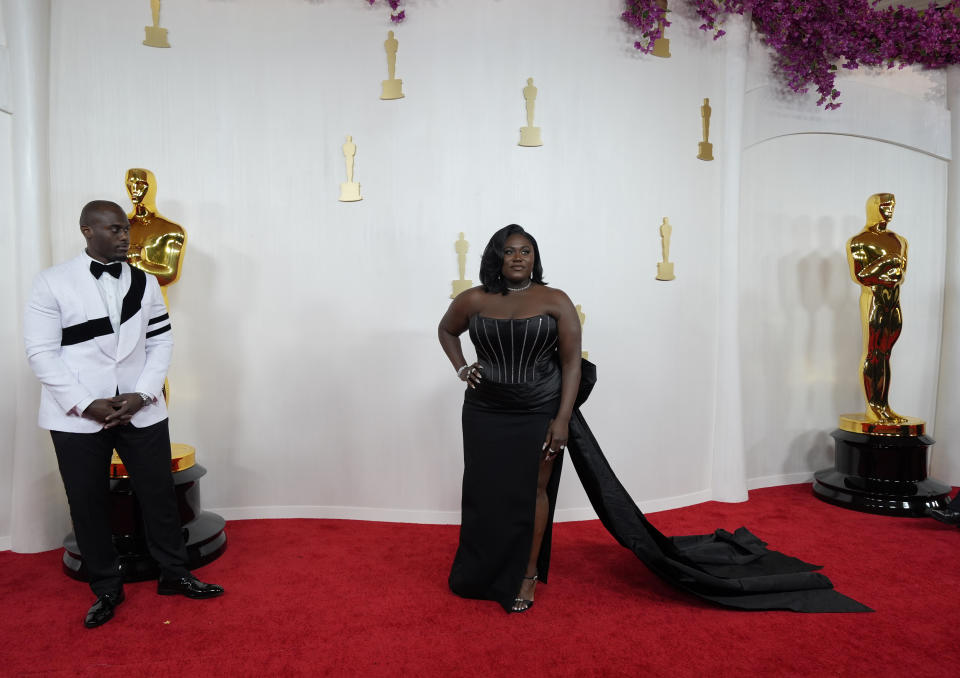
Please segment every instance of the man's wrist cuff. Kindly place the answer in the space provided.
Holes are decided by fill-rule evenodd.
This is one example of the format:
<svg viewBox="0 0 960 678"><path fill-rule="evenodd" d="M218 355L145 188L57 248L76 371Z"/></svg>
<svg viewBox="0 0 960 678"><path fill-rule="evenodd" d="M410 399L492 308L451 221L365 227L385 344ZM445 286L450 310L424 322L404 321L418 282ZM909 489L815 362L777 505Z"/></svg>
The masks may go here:
<svg viewBox="0 0 960 678"><path fill-rule="evenodd" d="M82 416L84 411L93 403L94 399L89 397L83 399L67 412L67 414L74 414L78 416Z"/></svg>

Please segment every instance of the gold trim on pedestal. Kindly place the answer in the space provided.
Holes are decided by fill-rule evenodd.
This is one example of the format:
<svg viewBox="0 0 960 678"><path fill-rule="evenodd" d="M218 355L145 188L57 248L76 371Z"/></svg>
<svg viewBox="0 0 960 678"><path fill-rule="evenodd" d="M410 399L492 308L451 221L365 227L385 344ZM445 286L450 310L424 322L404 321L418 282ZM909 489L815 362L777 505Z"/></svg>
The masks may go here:
<svg viewBox="0 0 960 678"><path fill-rule="evenodd" d="M916 436L925 434L925 421L916 417L900 417L901 421L884 421L869 420L865 414L861 413L845 414L839 416L839 429L846 431L861 434L896 436Z"/></svg>
<svg viewBox="0 0 960 678"><path fill-rule="evenodd" d="M185 470L194 466L196 462L196 452L194 447L183 443L173 443L171 446L171 472L175 472ZM111 459L110 476L111 479L124 479L129 477L126 469L122 461L115 450Z"/></svg>

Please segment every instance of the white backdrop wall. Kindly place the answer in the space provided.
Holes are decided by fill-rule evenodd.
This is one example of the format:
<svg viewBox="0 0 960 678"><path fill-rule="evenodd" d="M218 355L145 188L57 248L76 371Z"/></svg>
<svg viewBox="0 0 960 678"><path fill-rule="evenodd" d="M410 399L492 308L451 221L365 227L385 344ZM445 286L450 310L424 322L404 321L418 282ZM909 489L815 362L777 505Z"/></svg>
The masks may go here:
<svg viewBox="0 0 960 678"><path fill-rule="evenodd" d="M170 30L171 50L140 46L150 4L114 0L53 0L50 33L50 220L21 226L50 230L53 262L72 256L83 247L75 219L86 200L106 197L127 206L122 177L129 166L156 172L159 210L189 231L182 278L169 293L176 345L170 376L172 438L194 445L209 474L202 482L204 505L231 517L301 516L457 522L461 465L459 414L462 390L438 346L435 329L458 271L453 244L461 230L471 243L467 275L476 281L479 256L490 233L506 223L519 222L539 238L548 282L567 291L587 314L583 346L599 366L600 382L584 411L625 486L647 510L710 500L716 410L728 393L716 379L721 295L735 294L720 277L722 163L695 160L702 99L710 96L714 111L711 139L719 160L726 151L719 113L726 103L725 41L712 42L698 31L696 18L675 13L670 60L640 56L618 18L621 2L508 1L408 3L409 21L391 27L384 9L359 1L165 0L161 23ZM830 163L864 151L870 164L900 162L900 175L864 175L853 185L838 180L806 184L817 205L779 187L799 179L800 168L785 171L774 144L744 154L741 293L744 432L747 475L772 485L827 465L826 454L794 439L822 436L834 427L837 408L856 409L840 362L859 351L855 303L843 310L856 291L839 274L812 290L797 281L807 266L820 264L863 224L858 206L875 190L894 190L902 202L896 223L911 241L913 256L904 306L938 284L919 268L944 265L922 247L925 236L943 238L945 196L922 182L943 175L937 161L890 153L878 142L849 142L821 148ZM515 145L525 117L521 89L532 75L539 90L535 115L546 145L534 150ZM380 81L386 77L383 41L392 27L400 42L396 75L404 80L405 100L379 101ZM338 203L344 135L357 142L356 176L366 197L361 203ZM593 517L571 467L567 467L559 501L559 519ZM663 216L672 221L676 282L654 282ZM936 369L939 336L904 333L903 344L923 351L925 370ZM900 401L911 414L933 417L931 391L912 385ZM63 506L56 505L45 536L48 548L59 543ZM905 313L935 331L936 301ZM794 414L826 389L836 390L836 401ZM48 444L8 455L37 454L55 474ZM777 340L791 322L805 328L792 344ZM19 340L4 334L5 371ZM0 536L9 520L8 501L0 501ZM32 417L17 414L14 428L35 427ZM914 204L925 201L928 212L910 217ZM826 319L825 334L809 327ZM751 309L767 309L762 323Z"/></svg>

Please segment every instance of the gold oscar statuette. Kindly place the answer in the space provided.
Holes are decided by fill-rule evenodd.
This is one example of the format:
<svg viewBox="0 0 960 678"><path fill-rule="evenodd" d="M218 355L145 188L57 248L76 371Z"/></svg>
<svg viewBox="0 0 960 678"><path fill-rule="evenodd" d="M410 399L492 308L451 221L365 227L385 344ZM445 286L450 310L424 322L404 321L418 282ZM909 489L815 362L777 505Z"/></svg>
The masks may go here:
<svg viewBox="0 0 960 678"><path fill-rule="evenodd" d="M698 145L698 151L697 158L704 161L710 161L714 160L712 149L712 145L709 141L709 133L710 119L712 110L709 103L709 98L703 98L703 105L701 106L702 128L703 139Z"/></svg>
<svg viewBox="0 0 960 678"><path fill-rule="evenodd" d="M179 279L187 237L183 227L165 218L158 212L156 204L157 182L154 174L149 169L131 168L126 172L125 185L134 207L128 215L130 226L130 243L128 257L129 264L157 277L166 300L167 287Z"/></svg>
<svg viewBox="0 0 960 678"><path fill-rule="evenodd" d="M170 285L176 283L180 277L187 238L185 230L179 225L160 215L156 205L157 182L153 172L143 168L131 168L126 172L125 187L133 205L132 211L127 215L130 224L129 243L127 260L130 265L156 277L168 309L170 304L167 292ZM192 467L195 462L195 447L182 443L171 443L171 471L177 471ZM118 455L114 452L110 472L112 478L122 478L127 476L125 468ZM169 380L164 380L164 398L169 403L171 394Z"/></svg>
<svg viewBox="0 0 960 678"><path fill-rule="evenodd" d="M834 466L814 472L813 494L822 501L853 510L891 516L924 517L930 510L949 506L951 487L928 476L931 446L936 442L925 433L925 423L922 419L900 415L891 409L888 399L891 375L891 351L902 330L900 292L908 263L908 242L889 228L896 204L893 193L877 193L867 198L865 227L846 242L846 254L851 276L860 289L859 305L862 328L862 352L858 377L865 404L865 412L839 415L839 427L829 434L834 440Z"/></svg>
<svg viewBox="0 0 960 678"><path fill-rule="evenodd" d="M579 320L581 328L581 335L585 324L586 316L582 309L582 305L578 303L575 307ZM589 357L588 351L583 350L581 353L583 359L588 359Z"/></svg>
<svg viewBox="0 0 960 678"><path fill-rule="evenodd" d="M169 48L170 45L167 39L167 29L160 27L159 22L161 0L150 0L153 22L152 26L145 26L145 37L143 44L146 46L158 48Z"/></svg>
<svg viewBox="0 0 960 678"><path fill-rule="evenodd" d="M655 41L652 53L653 56L664 58L668 58L672 56L669 49L670 44L670 40L665 37L660 37ZM665 11L669 11L667 7L667 0L657 0L657 4ZM665 36L665 28L662 22L659 25L661 36Z"/></svg>
<svg viewBox="0 0 960 678"><path fill-rule="evenodd" d="M890 230L887 226L893 217L896 202L893 193L878 193L869 197L866 204L866 226L847 242L847 258L852 278L861 288L860 305L863 345L859 375L866 406L866 412L839 416L839 429L855 433L885 435L924 435L925 423L922 419L899 415L891 409L888 400L891 376L890 353L902 330L902 316L899 298L908 260L908 244L906 239Z"/></svg>
<svg viewBox="0 0 960 678"><path fill-rule="evenodd" d="M537 147L542 146L541 133L540 127L533 127L535 103L538 91L533 82L533 77L527 79L527 84L523 89L523 96L525 101L527 126L520 128L521 137L518 145L526 147Z"/></svg>
<svg viewBox="0 0 960 678"><path fill-rule="evenodd" d="M473 281L465 279L466 265L466 255L469 249L469 242L465 240L463 231L461 232L458 239L455 243L455 249L457 253L459 275L459 279L452 281L452 285L453 291L449 298L453 299L461 293L473 287Z"/></svg>
<svg viewBox="0 0 960 678"><path fill-rule="evenodd" d="M402 91L402 79L395 79L396 62L399 43L395 37L393 31L389 31L387 39L384 43L384 47L387 56L388 74L388 79L382 82L381 100L393 100L405 97Z"/></svg>
<svg viewBox="0 0 960 678"><path fill-rule="evenodd" d="M661 225L659 229L660 235L663 261L657 263L657 271L656 280L663 281L670 281L675 279L673 262L669 261L670 240L672 233L672 228L667 217L664 217Z"/></svg>
<svg viewBox="0 0 960 678"><path fill-rule="evenodd" d="M352 136L348 135L342 149L345 160L347 181L340 184L340 194L339 201L344 202L352 202L359 201L363 199L360 192L360 184L353 181L354 177L354 162L357 150L357 146L352 140Z"/></svg>

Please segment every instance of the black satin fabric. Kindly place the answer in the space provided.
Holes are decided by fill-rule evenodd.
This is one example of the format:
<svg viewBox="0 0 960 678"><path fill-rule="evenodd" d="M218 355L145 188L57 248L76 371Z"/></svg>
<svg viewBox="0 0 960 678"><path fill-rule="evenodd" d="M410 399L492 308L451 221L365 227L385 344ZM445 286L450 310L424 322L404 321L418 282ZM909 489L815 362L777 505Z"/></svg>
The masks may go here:
<svg viewBox="0 0 960 678"><path fill-rule="evenodd" d="M667 537L650 524L616 477L579 409L596 383L596 367L584 359L577 406L571 419L568 452L593 507L604 526L621 545L629 549L655 573L670 583L695 595L720 605L745 610L763 610L782 609L803 612L870 612L870 608L835 591L829 579L818 571L820 567L766 548L766 544L743 527L731 533L724 530L705 535Z"/></svg>
<svg viewBox="0 0 960 678"><path fill-rule="evenodd" d="M547 429L559 406L560 372L554 361L540 372L537 382L515 384L499 383L485 379L477 389L466 389L462 415L464 450L464 468L460 535L458 548L449 577L450 589L463 597L494 600L509 611L520 588L530 554L533 535L537 481ZM550 506L550 513L538 559L538 574L541 581L548 581L553 517L563 458L557 457L546 489Z"/></svg>
<svg viewBox="0 0 960 678"><path fill-rule="evenodd" d="M542 444L549 423L559 405L560 371L558 366L527 384L496 384L485 381L477 390L467 389L463 410L464 451L465 463L460 542L449 580L452 590L462 596L495 600L508 610L521 584L532 540L536 484ZM596 513L611 535L665 581L701 598L723 606L747 610L783 609L804 612L865 612L871 609L835 591L829 579L816 566L766 548L765 543L742 527L732 533L722 530L705 535L667 537L650 524L616 477L579 409L596 383L596 366L583 360L581 383L569 430L568 453ZM547 581L553 516L562 458L558 456L548 488L551 512L538 563L540 578Z"/></svg>

